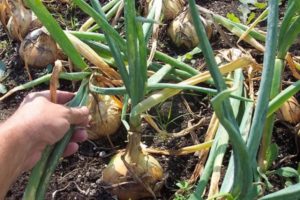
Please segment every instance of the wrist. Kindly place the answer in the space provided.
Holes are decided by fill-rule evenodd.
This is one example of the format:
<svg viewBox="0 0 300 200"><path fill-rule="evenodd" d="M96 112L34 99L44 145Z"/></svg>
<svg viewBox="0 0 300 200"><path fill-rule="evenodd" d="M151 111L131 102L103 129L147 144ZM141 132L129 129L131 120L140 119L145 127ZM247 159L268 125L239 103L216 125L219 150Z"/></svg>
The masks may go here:
<svg viewBox="0 0 300 200"><path fill-rule="evenodd" d="M10 186L16 179L24 170L23 164L25 159L24 152L27 149L23 149L25 145L22 140L16 132L19 132L15 126L8 120L1 124L0 125L1 134L0 147L0 169L1 167L0 174L0 198L4 197Z"/></svg>

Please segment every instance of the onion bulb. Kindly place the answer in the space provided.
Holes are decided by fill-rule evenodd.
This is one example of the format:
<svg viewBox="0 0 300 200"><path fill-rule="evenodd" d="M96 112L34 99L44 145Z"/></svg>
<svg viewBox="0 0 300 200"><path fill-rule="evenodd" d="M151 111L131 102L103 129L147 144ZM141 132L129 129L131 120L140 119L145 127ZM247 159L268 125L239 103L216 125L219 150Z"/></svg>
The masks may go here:
<svg viewBox="0 0 300 200"><path fill-rule="evenodd" d="M163 19L166 20L171 20L175 18L183 9L185 4L185 1L183 0L162 0L162 11ZM153 3L153 0L147 0L146 3L147 4L145 13L148 14L149 10L150 10Z"/></svg>
<svg viewBox="0 0 300 200"><path fill-rule="evenodd" d="M88 106L92 118L89 124L90 127L89 127L87 131L88 133L88 137L93 140L101 138L101 137L115 133L117 131L121 124L121 110L115 101L111 96L107 95L93 95L95 96L90 95Z"/></svg>
<svg viewBox="0 0 300 200"><path fill-rule="evenodd" d="M24 60L25 64L34 67L44 67L49 64L54 63L57 58L58 53L58 49L56 43L48 34L43 28L41 28L33 31L28 34L21 43L19 51L20 56Z"/></svg>
<svg viewBox="0 0 300 200"><path fill-rule="evenodd" d="M26 35L30 29L30 25L32 21L32 12L24 7L23 2L20 0L16 0L18 1L10 1L10 5L9 3L11 14L10 12L10 17L8 21L6 26L9 34L12 39L21 41Z"/></svg>
<svg viewBox="0 0 300 200"><path fill-rule="evenodd" d="M171 39L177 47L183 47L187 49L191 49L195 47L199 44L199 40L193 24L191 16L188 9L187 11L182 12L179 16L174 19L168 29L168 35L169 35ZM204 18L200 17L205 27L208 38L210 38L212 34L212 29L211 24L207 22Z"/></svg>
<svg viewBox="0 0 300 200"><path fill-rule="evenodd" d="M141 151L137 151L137 158L135 163L130 162L126 156L126 152L122 151L117 154L113 157L111 161L108 165L103 171L102 177L102 181L112 186L109 190L112 194L117 195L119 200L126 200L130 199L134 200L154 196L146 188L151 189L154 193L158 182L159 183L163 177L163 169L155 158ZM123 160L125 159L126 165L125 165ZM133 177L138 177L139 181L135 178Z"/></svg>
<svg viewBox="0 0 300 200"><path fill-rule="evenodd" d="M290 123L292 124L296 124L300 122L300 106L298 102L295 97L292 97L286 101L279 110L278 114L278 118L285 121Z"/></svg>
<svg viewBox="0 0 300 200"><path fill-rule="evenodd" d="M9 19L9 9L8 5L7 0L0 0L0 20L3 27L6 28L6 25Z"/></svg>
<svg viewBox="0 0 300 200"><path fill-rule="evenodd" d="M185 2L184 0L163 0L162 10L163 14L163 18L166 20L171 20L175 18L182 10L184 6Z"/></svg>

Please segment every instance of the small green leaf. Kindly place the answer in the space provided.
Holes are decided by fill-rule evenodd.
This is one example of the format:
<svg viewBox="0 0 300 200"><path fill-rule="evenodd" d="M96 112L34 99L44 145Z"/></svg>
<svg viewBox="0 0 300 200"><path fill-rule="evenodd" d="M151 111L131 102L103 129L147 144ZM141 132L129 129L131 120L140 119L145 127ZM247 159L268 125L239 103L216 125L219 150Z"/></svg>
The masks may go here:
<svg viewBox="0 0 300 200"><path fill-rule="evenodd" d="M240 11L242 15L241 18L244 24L246 24L248 17L249 13L251 12L249 7L248 4L240 4L242 5L238 6L238 10Z"/></svg>
<svg viewBox="0 0 300 200"><path fill-rule="evenodd" d="M257 15L253 12L251 12L247 20L246 24L250 24L256 16Z"/></svg>
<svg viewBox="0 0 300 200"><path fill-rule="evenodd" d="M281 168L276 170L275 173L279 175L280 176L287 178L291 178L294 177L298 178L299 174L298 175L298 171L293 168L289 167L283 167Z"/></svg>
<svg viewBox="0 0 300 200"><path fill-rule="evenodd" d="M240 0L241 3L246 4L253 4L257 3L257 0Z"/></svg>
<svg viewBox="0 0 300 200"><path fill-rule="evenodd" d="M254 4L255 7L259 9L265 9L267 7L267 3L263 3L262 1L262 3L258 2Z"/></svg>
<svg viewBox="0 0 300 200"><path fill-rule="evenodd" d="M237 23L241 23L239 18L233 13L227 13L226 17L230 20Z"/></svg>

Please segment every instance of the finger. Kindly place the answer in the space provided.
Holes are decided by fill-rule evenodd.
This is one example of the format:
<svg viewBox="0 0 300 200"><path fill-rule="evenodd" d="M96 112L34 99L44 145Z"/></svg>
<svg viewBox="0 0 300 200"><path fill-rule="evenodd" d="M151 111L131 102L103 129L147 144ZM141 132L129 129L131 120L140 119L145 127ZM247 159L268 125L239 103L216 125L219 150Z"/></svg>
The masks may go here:
<svg viewBox="0 0 300 200"><path fill-rule="evenodd" d="M67 146L63 154L64 158L65 157L69 156L75 153L78 149L79 148L78 144L74 142L70 142Z"/></svg>
<svg viewBox="0 0 300 200"><path fill-rule="evenodd" d="M87 140L88 136L88 135L85 129L75 129L75 131L71 139L71 142L77 142L75 143L79 142L82 142L86 140Z"/></svg>
<svg viewBox="0 0 300 200"><path fill-rule="evenodd" d="M70 101L75 95L74 93L65 91L59 91L58 89L57 94L57 103L60 104L64 104Z"/></svg>
<svg viewBox="0 0 300 200"><path fill-rule="evenodd" d="M70 92L57 90L57 103L60 104L64 104L71 100L74 96L75 94ZM46 91L36 92L32 93L32 96L35 97L44 97L49 100L50 98L50 91L48 90L44 90Z"/></svg>
<svg viewBox="0 0 300 200"><path fill-rule="evenodd" d="M89 111L87 107L85 106L78 108L69 108L69 112L68 119L71 125L72 124L78 125L85 124L88 122Z"/></svg>

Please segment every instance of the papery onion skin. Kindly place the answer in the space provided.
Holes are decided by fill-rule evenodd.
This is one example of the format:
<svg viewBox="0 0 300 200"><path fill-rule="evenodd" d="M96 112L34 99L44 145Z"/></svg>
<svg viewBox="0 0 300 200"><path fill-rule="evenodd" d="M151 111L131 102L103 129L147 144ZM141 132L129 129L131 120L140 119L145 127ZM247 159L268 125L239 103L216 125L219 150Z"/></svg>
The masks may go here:
<svg viewBox="0 0 300 200"><path fill-rule="evenodd" d="M32 20L33 14L32 16L32 11L25 8L22 2L23 1L9 1L10 13L10 17L7 23L6 27L8 31L10 38L14 40L20 41L26 36L29 31Z"/></svg>
<svg viewBox="0 0 300 200"><path fill-rule="evenodd" d="M21 57L29 66L36 67L45 67L49 64L50 64L54 63L57 58L58 53L58 49L56 43L46 32L43 28L41 28L33 31L28 34L21 43L19 51L19 53Z"/></svg>
<svg viewBox="0 0 300 200"><path fill-rule="evenodd" d="M292 124L296 124L300 122L300 106L296 98L294 97L292 97L286 101L279 110L277 115L280 120L283 120Z"/></svg>
<svg viewBox="0 0 300 200"><path fill-rule="evenodd" d="M107 184L114 186L108 190L113 194L117 195L119 200L125 200L130 199L135 200L148 197L152 197L151 193L147 191L143 185L132 178L133 176L127 168L123 162L122 157L126 152L122 151L115 155L112 159L108 165L103 171L102 177L102 181ZM163 176L163 169L155 158L151 156L141 152L137 163L128 163L135 174L143 183L149 185L154 191L154 186L162 180Z"/></svg>
<svg viewBox="0 0 300 200"><path fill-rule="evenodd" d="M175 18L183 9L185 4L185 1L183 0L163 0L162 13L163 11L163 18L166 20L171 20Z"/></svg>
<svg viewBox="0 0 300 200"><path fill-rule="evenodd" d="M162 9L161 13L164 21L173 20L184 8L186 2L183 0L162 0ZM145 15L148 15L149 12L153 3L153 0L146 0L145 3L145 9L144 11Z"/></svg>
<svg viewBox="0 0 300 200"><path fill-rule="evenodd" d="M96 95L97 100L94 99L94 96L90 95L88 106L92 118L89 124L89 128L87 130L89 139L95 140L105 136L110 135L116 132L119 128L121 124L121 110L111 96L107 95Z"/></svg>
<svg viewBox="0 0 300 200"><path fill-rule="evenodd" d="M199 40L193 24L192 19L190 15L188 10L187 10L183 12L177 17L172 21L168 29L168 34L171 39L176 46L179 47L183 47L188 50L189 50L195 47L199 44ZM207 22L204 18L200 17L206 29L206 32L209 39L211 38L212 34L212 29L211 24Z"/></svg>

